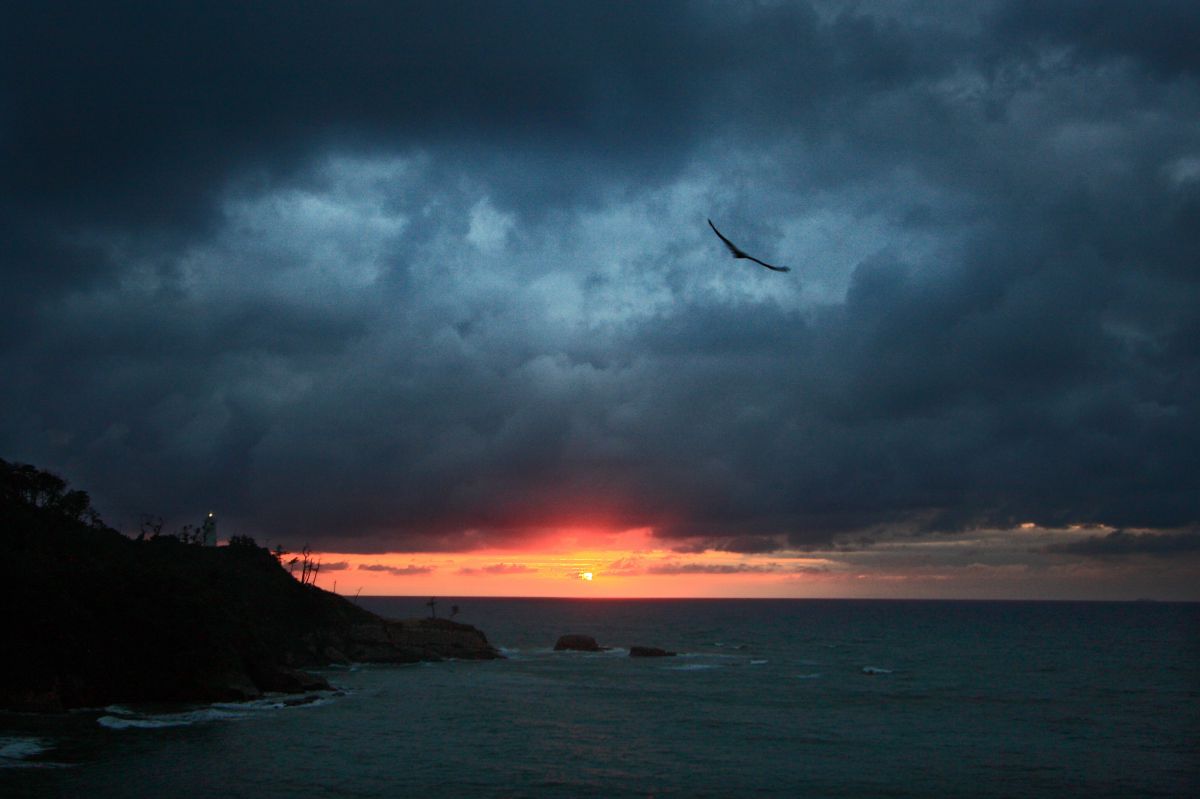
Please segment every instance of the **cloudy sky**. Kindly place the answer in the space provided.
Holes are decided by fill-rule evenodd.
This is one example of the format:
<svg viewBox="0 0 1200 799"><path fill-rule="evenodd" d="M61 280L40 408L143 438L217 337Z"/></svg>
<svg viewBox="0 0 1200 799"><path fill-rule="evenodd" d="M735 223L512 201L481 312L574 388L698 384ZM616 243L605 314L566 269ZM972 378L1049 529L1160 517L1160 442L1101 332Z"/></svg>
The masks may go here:
<svg viewBox="0 0 1200 799"><path fill-rule="evenodd" d="M191 2L8 4L0 19L0 457L51 468L88 492L108 523L134 533L145 513L179 526L216 511L222 532L322 552L343 586L385 593L580 593L666 594L1200 597L1200 12L1200 5L1176 2L217 3ZM784 275L729 256L706 218L752 255L793 268Z"/></svg>

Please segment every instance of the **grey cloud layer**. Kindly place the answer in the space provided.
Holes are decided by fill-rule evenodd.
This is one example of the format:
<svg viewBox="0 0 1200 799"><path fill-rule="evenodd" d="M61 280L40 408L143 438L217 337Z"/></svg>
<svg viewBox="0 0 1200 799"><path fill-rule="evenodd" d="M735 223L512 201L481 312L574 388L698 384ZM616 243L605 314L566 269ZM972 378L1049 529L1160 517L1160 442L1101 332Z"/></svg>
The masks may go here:
<svg viewBox="0 0 1200 799"><path fill-rule="evenodd" d="M1092 536L1077 541L1050 546L1047 551L1066 554L1079 554L1097 557L1118 557L1136 555L1147 555L1166 558L1188 557L1200 553L1200 531L1158 533L1134 533L1118 530L1102 536Z"/></svg>
<svg viewBox="0 0 1200 799"><path fill-rule="evenodd" d="M836 536L913 535L1026 522L1174 529L1200 524L1200 96L1196 13L1182 4L1141 4L1133 24L1119 5L1002 3L981 7L754 7L701 4L429 6L169 3L6 11L1 35L2 271L3 457L55 467L92 492L107 519L152 512L186 517L215 503L238 531L359 551L504 545L554 525L649 526L681 551L709 546L749 553L827 545ZM747 250L796 268L781 276L729 259L703 222L710 215Z"/></svg>

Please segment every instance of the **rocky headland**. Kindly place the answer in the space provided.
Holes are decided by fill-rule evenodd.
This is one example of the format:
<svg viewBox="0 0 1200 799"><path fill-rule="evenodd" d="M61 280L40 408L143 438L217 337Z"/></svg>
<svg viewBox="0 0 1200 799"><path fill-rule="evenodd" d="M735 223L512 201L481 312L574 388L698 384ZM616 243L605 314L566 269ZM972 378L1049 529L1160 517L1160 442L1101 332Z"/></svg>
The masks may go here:
<svg viewBox="0 0 1200 799"><path fill-rule="evenodd" d="M303 671L334 663L361 662L401 663L449 658L488 659L501 657L477 628L445 619L386 620L335 594L296 580L271 552L244 538L225 546L199 546L168 535L136 541L102 524L82 491L67 491L63 480L30 467L0 460L0 545L7 558L6 577L0 583L0 605L6 610L5 653L0 659L0 710L53 711L137 701L214 701L252 699L266 692L302 692L330 687L323 678Z"/></svg>

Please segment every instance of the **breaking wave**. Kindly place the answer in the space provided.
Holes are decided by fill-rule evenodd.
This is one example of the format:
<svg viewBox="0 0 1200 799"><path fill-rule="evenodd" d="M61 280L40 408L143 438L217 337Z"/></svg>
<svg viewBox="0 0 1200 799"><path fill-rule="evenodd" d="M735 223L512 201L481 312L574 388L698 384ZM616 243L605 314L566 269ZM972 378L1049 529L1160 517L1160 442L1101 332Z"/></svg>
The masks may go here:
<svg viewBox="0 0 1200 799"><path fill-rule="evenodd" d="M0 736L0 769L17 768L50 768L61 767L65 764L33 759L54 749L52 742L38 737Z"/></svg>
<svg viewBox="0 0 1200 799"><path fill-rule="evenodd" d="M184 726L217 721L235 721L253 717L261 713L305 706L311 707L327 704L344 693L340 692L333 694L307 694L292 696L274 696L246 702L215 703L208 706L177 712L142 712L122 705L113 705L105 708L105 714L96 720L101 727L117 730L134 729L159 729Z"/></svg>

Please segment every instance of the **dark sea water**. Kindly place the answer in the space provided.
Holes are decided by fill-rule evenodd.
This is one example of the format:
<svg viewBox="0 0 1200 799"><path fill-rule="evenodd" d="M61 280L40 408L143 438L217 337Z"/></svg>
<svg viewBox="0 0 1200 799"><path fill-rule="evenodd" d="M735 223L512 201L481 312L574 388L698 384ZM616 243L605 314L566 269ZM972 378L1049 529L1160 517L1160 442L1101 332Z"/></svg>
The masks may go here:
<svg viewBox="0 0 1200 799"><path fill-rule="evenodd" d="M291 707L276 698L246 705L150 708L112 707L54 718L0 714L0 796L129 797L214 796L247 797L1113 797L1200 797L1200 604L709 600L657 601L462 599L459 619L480 626L509 659L333 670L326 673L342 694ZM587 633L615 649L597 654L552 652L559 634ZM361 604L388 616L422 615L423 599L363 597ZM640 644L679 650L676 658L631 659L627 647Z"/></svg>

